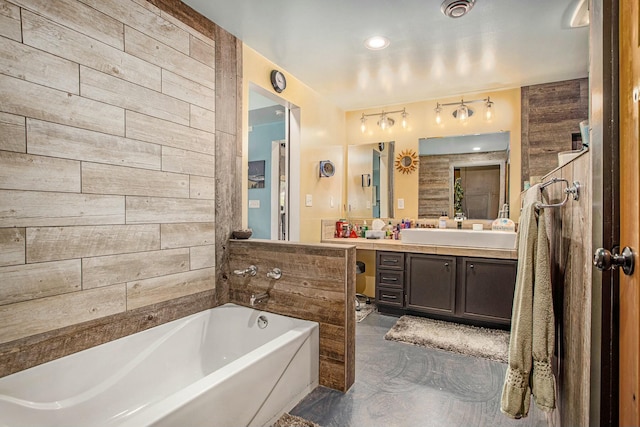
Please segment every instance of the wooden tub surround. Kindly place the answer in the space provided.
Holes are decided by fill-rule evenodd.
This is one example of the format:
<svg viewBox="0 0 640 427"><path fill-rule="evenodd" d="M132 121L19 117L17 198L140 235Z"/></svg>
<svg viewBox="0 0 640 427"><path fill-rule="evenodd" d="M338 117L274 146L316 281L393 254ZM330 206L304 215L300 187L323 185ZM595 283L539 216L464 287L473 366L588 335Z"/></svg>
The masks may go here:
<svg viewBox="0 0 640 427"><path fill-rule="evenodd" d="M229 288L230 302L249 306L251 295L265 292L269 293L269 299L254 308L320 323L320 385L346 392L355 381L355 317L354 313L355 287L355 262L356 250L354 246L327 244L309 244L262 240L231 240L229 244L229 261L230 271L243 270L254 264L258 270L255 276L239 276L232 273L229 278ZM267 278L267 273L276 267L283 271L279 280Z"/></svg>

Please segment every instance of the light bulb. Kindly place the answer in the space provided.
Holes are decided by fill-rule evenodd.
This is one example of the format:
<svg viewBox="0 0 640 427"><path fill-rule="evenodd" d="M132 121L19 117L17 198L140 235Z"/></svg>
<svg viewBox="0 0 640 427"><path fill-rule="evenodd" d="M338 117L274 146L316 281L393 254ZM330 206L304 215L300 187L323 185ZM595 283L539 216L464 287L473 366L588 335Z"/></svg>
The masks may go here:
<svg viewBox="0 0 640 427"><path fill-rule="evenodd" d="M408 124L407 121L407 113L403 111L402 114L402 128L405 129L406 129Z"/></svg>
<svg viewBox="0 0 640 427"><path fill-rule="evenodd" d="M465 104L461 104L458 108L457 111L457 118L462 122L466 121L466 120L468 117L468 109Z"/></svg>
<svg viewBox="0 0 640 427"><path fill-rule="evenodd" d="M436 115L435 120L437 125L441 124L442 119L441 118L441 112L442 110L438 103L438 105L436 109L435 108Z"/></svg>
<svg viewBox="0 0 640 427"><path fill-rule="evenodd" d="M361 119L361 124L360 128L362 133L365 133L366 131L366 120L363 113L363 115Z"/></svg>
<svg viewBox="0 0 640 427"><path fill-rule="evenodd" d="M494 117L493 104L494 103L488 100L486 104L485 105L484 117L485 121L490 122Z"/></svg>
<svg viewBox="0 0 640 427"><path fill-rule="evenodd" d="M382 130L385 130L387 127L387 120L386 115L383 114L381 117L380 122L380 126Z"/></svg>

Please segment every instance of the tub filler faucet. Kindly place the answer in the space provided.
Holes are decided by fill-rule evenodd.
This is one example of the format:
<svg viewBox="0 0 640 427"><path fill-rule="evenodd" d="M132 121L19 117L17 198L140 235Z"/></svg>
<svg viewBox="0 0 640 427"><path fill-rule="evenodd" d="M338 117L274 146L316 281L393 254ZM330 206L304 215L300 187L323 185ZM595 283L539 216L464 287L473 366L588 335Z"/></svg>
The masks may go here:
<svg viewBox="0 0 640 427"><path fill-rule="evenodd" d="M269 296L268 292L263 292L256 294L252 294L250 300L250 304L253 308L254 307L259 304L262 303L266 302L269 298Z"/></svg>
<svg viewBox="0 0 640 427"><path fill-rule="evenodd" d="M254 265L250 265L249 267L243 270L240 269L233 272L235 275L245 277L247 274L251 276L256 276L257 272L257 267Z"/></svg>

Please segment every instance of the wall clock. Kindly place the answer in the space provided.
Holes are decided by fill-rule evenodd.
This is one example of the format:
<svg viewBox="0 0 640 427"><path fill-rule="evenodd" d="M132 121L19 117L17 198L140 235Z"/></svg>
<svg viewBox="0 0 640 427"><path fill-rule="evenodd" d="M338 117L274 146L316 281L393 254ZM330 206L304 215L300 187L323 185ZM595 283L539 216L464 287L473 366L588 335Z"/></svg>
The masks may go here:
<svg viewBox="0 0 640 427"><path fill-rule="evenodd" d="M284 75L281 71L276 70L272 70L271 75L271 83L273 87L276 92L281 93L286 87L286 79Z"/></svg>
<svg viewBox="0 0 640 427"><path fill-rule="evenodd" d="M404 174L409 174L416 170L418 163L418 157L416 153L412 149L407 149L399 153L395 161L395 166L398 171Z"/></svg>

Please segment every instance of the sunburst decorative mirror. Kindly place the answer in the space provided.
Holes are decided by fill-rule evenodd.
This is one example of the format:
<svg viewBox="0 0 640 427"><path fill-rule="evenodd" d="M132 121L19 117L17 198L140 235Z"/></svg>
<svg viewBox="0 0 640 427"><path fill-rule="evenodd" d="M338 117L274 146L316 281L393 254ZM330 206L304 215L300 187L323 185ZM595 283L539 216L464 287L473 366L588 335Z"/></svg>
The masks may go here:
<svg viewBox="0 0 640 427"><path fill-rule="evenodd" d="M399 153L395 161L395 166L398 171L404 174L409 174L416 170L418 163L418 157L415 151L408 149Z"/></svg>

